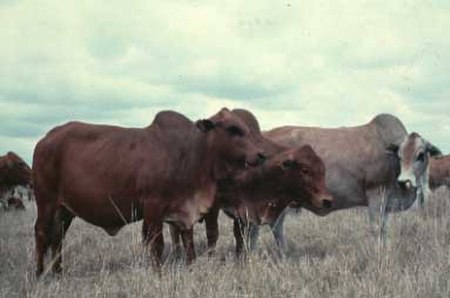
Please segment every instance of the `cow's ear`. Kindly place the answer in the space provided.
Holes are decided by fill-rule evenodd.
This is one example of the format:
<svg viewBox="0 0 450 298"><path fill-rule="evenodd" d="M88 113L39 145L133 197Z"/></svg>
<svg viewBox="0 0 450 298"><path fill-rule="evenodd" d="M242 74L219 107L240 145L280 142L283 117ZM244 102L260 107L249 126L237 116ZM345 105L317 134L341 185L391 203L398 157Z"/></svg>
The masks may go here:
<svg viewBox="0 0 450 298"><path fill-rule="evenodd" d="M298 162L292 159L285 159L281 164L281 168L286 171L289 170L291 170L298 169L300 165Z"/></svg>
<svg viewBox="0 0 450 298"><path fill-rule="evenodd" d="M393 144L389 144L391 145L388 145L385 149L386 154L391 155L397 155L399 150L399 145Z"/></svg>
<svg viewBox="0 0 450 298"><path fill-rule="evenodd" d="M427 152L428 152L430 156L434 157L437 156L441 156L442 154L442 153L439 148L429 142L426 143Z"/></svg>
<svg viewBox="0 0 450 298"><path fill-rule="evenodd" d="M202 131L206 133L207 132L213 129L214 129L215 125L211 120L207 119L201 119L203 120L199 120L196 122L196 126Z"/></svg>

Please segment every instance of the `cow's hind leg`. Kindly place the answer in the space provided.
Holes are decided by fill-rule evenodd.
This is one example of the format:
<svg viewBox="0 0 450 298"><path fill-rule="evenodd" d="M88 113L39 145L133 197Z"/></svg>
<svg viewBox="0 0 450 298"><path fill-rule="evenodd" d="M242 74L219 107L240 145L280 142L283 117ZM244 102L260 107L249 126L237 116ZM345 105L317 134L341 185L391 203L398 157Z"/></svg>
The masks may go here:
<svg viewBox="0 0 450 298"><path fill-rule="evenodd" d="M61 273L62 271L61 262L62 264L62 243L65 235L74 217L74 215L68 210L62 206L55 211L54 216L51 235L52 263L53 261L52 271L55 273Z"/></svg>
<svg viewBox="0 0 450 298"><path fill-rule="evenodd" d="M37 219L35 225L35 237L36 275L39 276L43 273L44 269L44 258L47 251L51 242L51 227L53 222L54 214L54 208L52 204L38 204L38 212Z"/></svg>
<svg viewBox="0 0 450 298"><path fill-rule="evenodd" d="M277 219L277 220L273 222L270 226L272 232L274 236L276 243L278 247L283 253L286 252L287 246L287 244L284 232L284 223L286 215L289 209L290 208L286 208L280 215Z"/></svg>

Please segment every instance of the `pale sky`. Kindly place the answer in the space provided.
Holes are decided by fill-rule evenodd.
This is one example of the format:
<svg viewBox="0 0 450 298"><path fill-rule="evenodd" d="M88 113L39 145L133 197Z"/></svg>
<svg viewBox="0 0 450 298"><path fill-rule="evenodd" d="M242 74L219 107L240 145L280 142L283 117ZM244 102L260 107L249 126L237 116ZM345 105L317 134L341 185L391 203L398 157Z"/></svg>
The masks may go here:
<svg viewBox="0 0 450 298"><path fill-rule="evenodd" d="M392 113L401 119L409 131L417 131L448 154L450 147L450 1L407 0L403 1L345 1L341 0L279 1L248 0L222 1L203 0L165 1L120 1L0 0L0 156L11 150L19 153L30 163L35 143L52 127L72 120L140 127L148 125L158 111L170 109L183 113L193 120L210 116L222 107L251 109L264 129L288 124L330 127L364 124L378 113Z"/></svg>

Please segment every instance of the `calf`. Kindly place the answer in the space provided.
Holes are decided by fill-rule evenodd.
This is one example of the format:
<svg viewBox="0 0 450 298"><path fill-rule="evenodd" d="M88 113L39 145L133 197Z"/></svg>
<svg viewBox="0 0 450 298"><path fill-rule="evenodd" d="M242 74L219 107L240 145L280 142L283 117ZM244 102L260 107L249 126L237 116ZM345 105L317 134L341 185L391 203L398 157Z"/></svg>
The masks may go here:
<svg viewBox="0 0 450 298"><path fill-rule="evenodd" d="M171 223L183 231L188 230L204 215L213 204L218 180L233 176L236 171L258 165L264 160L264 156L257 144L262 135L254 134L243 121L227 109L223 109L209 119L193 122L179 113L168 111L158 113L152 124L144 128L128 128L72 122L52 129L35 147L33 163L33 179L38 215L35 226L37 275L42 274L44 267L44 253L51 247L54 260L52 268L56 273L61 271L61 247L63 238L75 216L102 228L110 235L115 235L127 223L143 219L142 232L144 243L150 245L150 250L156 264L160 263L164 243L162 231L163 222Z"/></svg>

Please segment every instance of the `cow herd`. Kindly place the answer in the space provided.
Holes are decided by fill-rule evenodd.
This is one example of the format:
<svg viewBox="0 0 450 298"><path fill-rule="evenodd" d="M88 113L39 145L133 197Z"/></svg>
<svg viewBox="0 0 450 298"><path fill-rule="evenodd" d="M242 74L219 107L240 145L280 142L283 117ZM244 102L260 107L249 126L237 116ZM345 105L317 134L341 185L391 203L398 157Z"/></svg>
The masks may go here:
<svg viewBox="0 0 450 298"><path fill-rule="evenodd" d="M44 271L44 256L49 249L52 253L51 268L53 272L61 272L63 239L73 219L78 217L105 230L110 235L116 235L122 227L129 223L142 220L142 237L155 264L160 265L164 248L163 223L169 223L173 246L179 247L181 239L189 264L195 259L193 228L196 223L204 221L209 251L213 253L219 235L218 218L220 210L233 219L237 255L257 245L259 226L269 224L280 250L286 247L283 224L287 211L292 208L303 208L322 216L334 211L359 206L367 206L372 231L385 239L387 218L390 213L408 209L417 201L420 208L425 206L429 191L443 185L450 186L450 156L443 156L439 149L415 132L409 134L399 119L389 114L380 114L364 125L352 127L330 128L286 126L263 132L253 114L243 109L229 110L224 108L209 118L194 122L177 112L165 111L158 113L150 125L143 128L128 128L72 122L53 128L37 144L34 151L32 169L16 154L12 152L0 157L0 202L5 209L21 202L14 190L21 186L33 191L37 207L37 219L35 225L36 273L40 276Z"/></svg>

